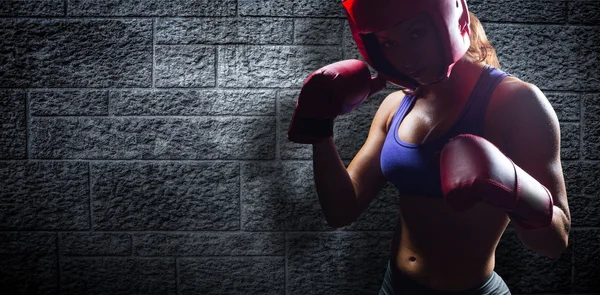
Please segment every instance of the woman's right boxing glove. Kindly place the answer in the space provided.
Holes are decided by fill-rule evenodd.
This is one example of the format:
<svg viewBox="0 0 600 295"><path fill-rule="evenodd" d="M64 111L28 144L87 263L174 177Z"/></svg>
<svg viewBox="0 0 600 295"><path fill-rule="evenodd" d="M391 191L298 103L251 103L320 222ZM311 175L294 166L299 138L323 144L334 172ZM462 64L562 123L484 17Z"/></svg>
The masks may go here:
<svg viewBox="0 0 600 295"><path fill-rule="evenodd" d="M352 59L337 62L323 67L309 75L304 82L296 104L288 132L288 138L291 142L308 144L317 143L333 135L333 121L336 116L346 114L362 103L367 97L378 92L386 86L386 82L383 78L371 77L370 72L366 64L360 60Z"/></svg>

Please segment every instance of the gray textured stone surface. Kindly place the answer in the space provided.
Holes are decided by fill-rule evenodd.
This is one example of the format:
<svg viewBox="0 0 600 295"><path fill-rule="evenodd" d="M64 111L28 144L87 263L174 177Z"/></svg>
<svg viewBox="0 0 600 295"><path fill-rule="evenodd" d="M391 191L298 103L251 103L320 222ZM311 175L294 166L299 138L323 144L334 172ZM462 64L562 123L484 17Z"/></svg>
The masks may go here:
<svg viewBox="0 0 600 295"><path fill-rule="evenodd" d="M240 15L247 16L293 16L294 6L295 1L275 0L238 0L238 7Z"/></svg>
<svg viewBox="0 0 600 295"><path fill-rule="evenodd" d="M550 102L560 122L580 122L581 104L582 99L587 96L577 93L565 93L547 92L545 94Z"/></svg>
<svg viewBox="0 0 600 295"><path fill-rule="evenodd" d="M583 105L582 133L583 139L583 155L585 159L596 160L600 160L600 95L590 95L585 97L584 96Z"/></svg>
<svg viewBox="0 0 600 295"><path fill-rule="evenodd" d="M505 281L510 288L511 292L519 294L540 293L570 292L572 287L571 279L573 247L569 247L559 258L553 260L532 251L525 247L514 232L506 231L502 237L496 251L496 266L495 270Z"/></svg>
<svg viewBox="0 0 600 295"><path fill-rule="evenodd" d="M196 117L142 118L138 117L114 118L87 118L83 117L69 118L36 118L32 121L31 152L34 158L93 159L273 159L275 152L274 117Z"/></svg>
<svg viewBox="0 0 600 295"><path fill-rule="evenodd" d="M62 255L71 256L128 256L132 254L132 241L131 234L125 233L105 233L93 232L89 233L77 232L69 233L60 234L60 250Z"/></svg>
<svg viewBox="0 0 600 295"><path fill-rule="evenodd" d="M61 294L173 294L177 294L175 258L125 258L99 257L97 258L63 258L60 263L61 283Z"/></svg>
<svg viewBox="0 0 600 295"><path fill-rule="evenodd" d="M236 230L240 228L239 167L238 163L218 162L188 163L138 163L106 162L91 165L91 186L92 228L96 230Z"/></svg>
<svg viewBox="0 0 600 295"><path fill-rule="evenodd" d="M307 76L316 69L341 59L341 51L338 47L326 46L225 46L218 49L218 87L245 87L249 88L262 87L299 87Z"/></svg>
<svg viewBox="0 0 600 295"><path fill-rule="evenodd" d="M32 116L95 116L108 115L108 95L109 91L105 90L64 90L55 89L51 90L31 90L29 103L30 107L29 109Z"/></svg>
<svg viewBox="0 0 600 295"><path fill-rule="evenodd" d="M298 233L290 234L288 240L289 253L288 264L288 294L377 294L381 285L387 264L392 233L374 232L337 232L333 233Z"/></svg>
<svg viewBox="0 0 600 295"><path fill-rule="evenodd" d="M568 7L568 19L569 23L581 24L596 25L600 24L600 1L594 0L589 1L575 0L568 0L566 3Z"/></svg>
<svg viewBox="0 0 600 295"><path fill-rule="evenodd" d="M184 258L178 259L179 278L180 290L181 294L284 294L285 278L285 259L281 257L225 257L221 258Z"/></svg>
<svg viewBox="0 0 600 295"><path fill-rule="evenodd" d="M332 0L296 0L298 1L293 1L294 5L293 9L294 13L294 16L301 17L345 17L344 9L340 1ZM279 1L281 0L274 0Z"/></svg>
<svg viewBox="0 0 600 295"><path fill-rule="evenodd" d="M66 2L63 0L31 0L27 1L19 0L0 0L0 16L43 16L47 17L60 16L64 16L65 6Z"/></svg>
<svg viewBox="0 0 600 295"><path fill-rule="evenodd" d="M308 161L285 161L280 164L274 163L248 163L242 165L242 200L242 226L243 230L260 231L278 231L282 230L301 231L309 230L318 231L332 229L327 223L320 206L312 175L312 164ZM343 229L350 230L393 230L397 216L396 192L390 185L386 190L382 191L357 221Z"/></svg>
<svg viewBox="0 0 600 295"><path fill-rule="evenodd" d="M320 208L312 179L312 166L307 162L264 163L257 162L242 164L241 176L242 182L241 192L242 214L242 229L256 231L274 231L308 229L325 229L327 225Z"/></svg>
<svg viewBox="0 0 600 295"><path fill-rule="evenodd" d="M600 178L600 162L596 161L592 162L586 162L581 163L581 168L579 176L581 179L581 184L582 192L587 195L594 195L598 196L598 192L600 191L600 182L598 181Z"/></svg>
<svg viewBox="0 0 600 295"><path fill-rule="evenodd" d="M565 182L567 194L568 196L577 194L581 194L582 190L582 186L584 177L582 174L582 165L580 162L576 161L563 160L562 162L563 174Z"/></svg>
<svg viewBox="0 0 600 295"><path fill-rule="evenodd" d="M356 222L336 230L326 225L312 179L312 146L289 143L286 134L299 90L305 78L316 69L344 58L361 58L351 35L340 0L187 0L165 1L118 0L0 0L0 109L0 294L377 294L389 255L389 245L398 216L398 191L389 182ZM561 125L561 154L572 219L570 247L558 260L551 260L526 248L516 237L511 224L497 251L497 269L516 295L545 294L570 294L589 295L599 293L600 161L600 71L600 0L467 0L472 10L483 19L487 35L499 53L502 69L541 88L553 106ZM399 88L389 85L389 89L335 120L335 142L344 165L348 165L364 143L374 115L386 94Z"/></svg>
<svg viewBox="0 0 600 295"><path fill-rule="evenodd" d="M283 256L285 253L285 238L283 233L261 233L237 232L235 233L140 233L134 235L134 254L138 256L276 256Z"/></svg>
<svg viewBox="0 0 600 295"><path fill-rule="evenodd" d="M156 40L157 44L175 44L179 45L192 44L251 44L255 45L262 44L277 44L281 45L293 43L293 32L294 21L290 19L276 18L204 18L198 19L176 18L174 19L161 19L157 20L156 31Z"/></svg>
<svg viewBox="0 0 600 295"><path fill-rule="evenodd" d="M600 27L587 27L507 24L489 24L483 24L488 37L496 50L503 69L508 72L527 82L532 83L545 90L562 90L595 91L600 90L600 73L596 70L600 61Z"/></svg>
<svg viewBox="0 0 600 295"><path fill-rule="evenodd" d="M475 13L478 18L482 21L507 22L521 22L544 23L564 23L566 19L565 4L563 0L523 0L519 1L503 0L469 0L467 3L471 11Z"/></svg>
<svg viewBox="0 0 600 295"><path fill-rule="evenodd" d="M342 42L342 38L343 26L346 26L346 21L339 19L317 18L297 19L294 23L294 44L319 45L340 45Z"/></svg>
<svg viewBox="0 0 600 295"><path fill-rule="evenodd" d="M339 1L329 0L324 1L314 0L300 0L296 1L274 0L260 0L256 1L252 0L238 0L240 15L257 16L284 16L307 17L344 17L343 7Z"/></svg>
<svg viewBox="0 0 600 295"><path fill-rule="evenodd" d="M0 235L0 288L3 294L58 294L57 249L56 234L50 233L29 233L25 232L19 233L14 232L8 233L2 232Z"/></svg>
<svg viewBox="0 0 600 295"><path fill-rule="evenodd" d="M67 15L72 16L231 16L236 14L236 0L189 0L167 1L118 0L70 0L69 3Z"/></svg>
<svg viewBox="0 0 600 295"><path fill-rule="evenodd" d="M26 93L21 90L0 90L0 159L21 159L27 157L27 127L25 107L26 97Z"/></svg>
<svg viewBox="0 0 600 295"><path fill-rule="evenodd" d="M80 230L89 229L89 201L88 168L87 163L71 162L40 162L9 161L0 163L0 223L0 229L7 230Z"/></svg>
<svg viewBox="0 0 600 295"><path fill-rule="evenodd" d="M147 87L151 85L152 59L152 20L95 20L27 19L1 19L0 24L0 48L6 49L0 55L0 84L4 87Z"/></svg>
<svg viewBox="0 0 600 295"><path fill-rule="evenodd" d="M573 227L587 226L596 227L600 227L600 196L596 195L587 196L583 195L569 195L568 197L569 207L571 215Z"/></svg>
<svg viewBox="0 0 600 295"><path fill-rule="evenodd" d="M600 280L598 279L600 274L600 229L595 228L593 229L587 229L577 230L572 233L574 249L574 271L576 275L574 277L574 292L587 292L600 293Z"/></svg>
<svg viewBox="0 0 600 295"><path fill-rule="evenodd" d="M272 90L180 90L170 89L160 90L136 89L134 90L119 90L110 92L110 113L119 116L206 116L239 115L252 115L275 116L275 108L276 92Z"/></svg>
<svg viewBox="0 0 600 295"><path fill-rule="evenodd" d="M156 87L214 87L216 82L215 69L216 49L212 47L200 46L160 45L162 46L155 46L155 60L156 60L154 81Z"/></svg>
<svg viewBox="0 0 600 295"><path fill-rule="evenodd" d="M581 151L580 148L581 144L580 131L580 125L572 123L568 124L564 123L560 124L561 140L561 160L576 159L580 158Z"/></svg>

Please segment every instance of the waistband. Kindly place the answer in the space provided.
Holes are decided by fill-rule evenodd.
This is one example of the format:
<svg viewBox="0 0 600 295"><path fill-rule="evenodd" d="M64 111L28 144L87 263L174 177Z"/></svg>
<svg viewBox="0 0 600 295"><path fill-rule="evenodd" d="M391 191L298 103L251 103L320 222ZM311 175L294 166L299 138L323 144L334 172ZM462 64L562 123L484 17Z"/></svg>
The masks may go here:
<svg viewBox="0 0 600 295"><path fill-rule="evenodd" d="M458 291L445 291L437 290L421 285L399 270L390 261L388 264L388 268L385 280L389 280L388 283L392 290L391 294L401 294L444 295L509 295L511 294L507 286L501 277L494 271L481 285L466 290Z"/></svg>

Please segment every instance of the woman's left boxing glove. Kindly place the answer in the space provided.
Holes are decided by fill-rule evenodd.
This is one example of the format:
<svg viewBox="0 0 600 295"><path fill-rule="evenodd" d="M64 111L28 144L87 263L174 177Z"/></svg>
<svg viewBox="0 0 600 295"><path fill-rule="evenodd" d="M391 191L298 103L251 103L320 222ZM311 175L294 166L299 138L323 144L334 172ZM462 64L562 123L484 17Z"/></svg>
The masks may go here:
<svg viewBox="0 0 600 295"><path fill-rule="evenodd" d="M552 220L553 208L552 196L548 189L506 157L495 145L481 137L468 134L462 134L450 140L443 148L440 155L440 170L442 189L445 199L450 206L459 211L463 211L472 206L475 202L482 201L504 209L512 220L522 227L530 229L549 226Z"/></svg>

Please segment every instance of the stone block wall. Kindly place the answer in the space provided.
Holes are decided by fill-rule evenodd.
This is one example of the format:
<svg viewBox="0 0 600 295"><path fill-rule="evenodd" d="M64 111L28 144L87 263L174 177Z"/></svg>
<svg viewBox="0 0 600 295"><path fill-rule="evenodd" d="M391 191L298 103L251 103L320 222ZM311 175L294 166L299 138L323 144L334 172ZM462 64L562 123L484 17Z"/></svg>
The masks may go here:
<svg viewBox="0 0 600 295"><path fill-rule="evenodd" d="M341 229L331 229L323 218L312 180L311 147L287 142L286 131L302 81L313 70L338 60L359 57L346 23L339 0L174 0L170 1L104 0L0 0L0 294L377 294L389 255L389 244L397 217L395 189L389 184L356 223ZM561 155L573 221L569 248L559 259L551 260L524 248L511 228L506 231L496 252L497 270L516 294L600 294L600 0L469 0L469 7L480 17L504 70L541 88L557 112L561 128ZM389 89L365 102L356 110L335 120L336 142L341 156L348 164L365 140L372 117Z"/></svg>

